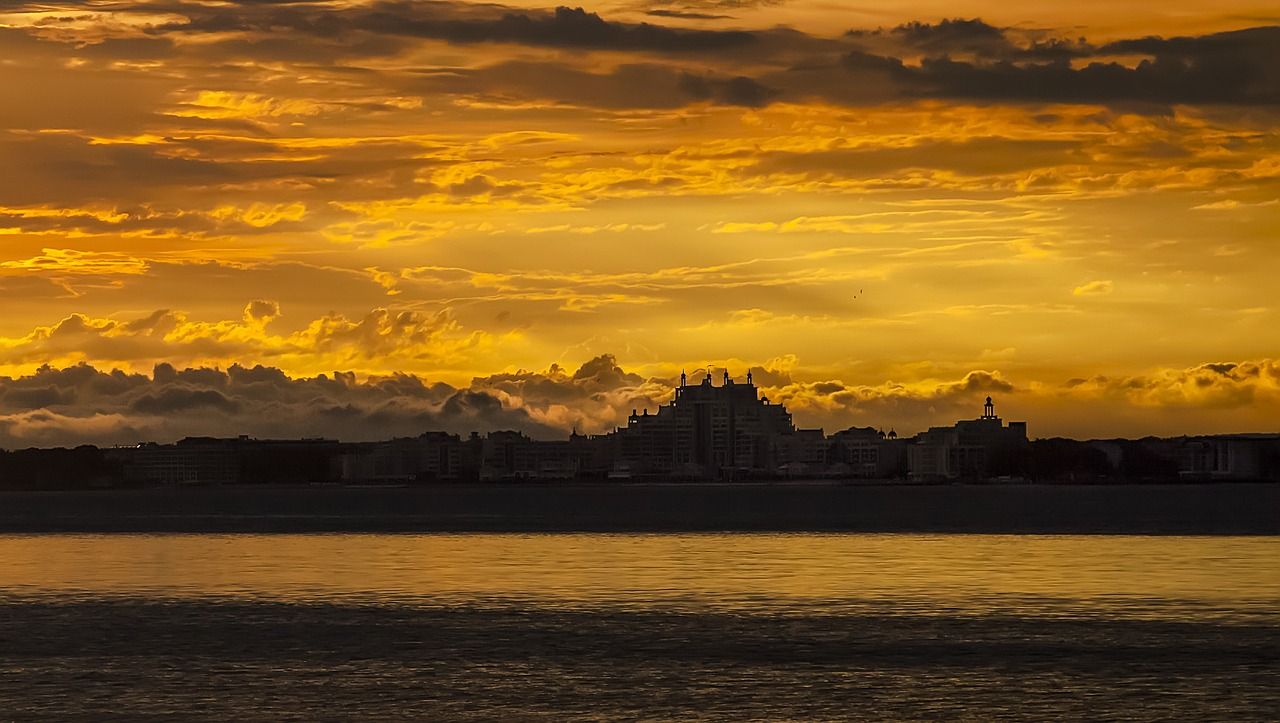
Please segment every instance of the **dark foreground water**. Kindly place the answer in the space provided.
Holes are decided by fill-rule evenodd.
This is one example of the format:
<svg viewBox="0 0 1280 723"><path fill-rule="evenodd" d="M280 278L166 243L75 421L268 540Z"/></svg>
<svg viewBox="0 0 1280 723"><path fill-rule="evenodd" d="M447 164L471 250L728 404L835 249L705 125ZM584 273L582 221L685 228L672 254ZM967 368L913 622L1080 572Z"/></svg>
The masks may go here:
<svg viewBox="0 0 1280 723"><path fill-rule="evenodd" d="M995 719L1274 720L1280 712L1280 537L1248 537L824 534L53 535L0 535L0 719L497 720L990 720Z"/></svg>

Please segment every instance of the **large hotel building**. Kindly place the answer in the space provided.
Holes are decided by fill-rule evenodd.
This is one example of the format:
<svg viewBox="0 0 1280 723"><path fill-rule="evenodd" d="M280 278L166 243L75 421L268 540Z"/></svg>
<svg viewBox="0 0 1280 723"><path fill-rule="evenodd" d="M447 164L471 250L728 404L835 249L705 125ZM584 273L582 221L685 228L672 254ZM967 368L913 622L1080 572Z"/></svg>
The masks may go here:
<svg viewBox="0 0 1280 723"><path fill-rule="evenodd" d="M736 383L725 370L721 386L715 386L709 370L699 383L691 385L683 372L671 403L658 406L656 413L631 413L626 426L615 431L618 459L614 474L670 474L679 476L720 478L769 470L806 456L803 447L806 439L815 443L823 439L822 430L797 430L787 409L760 396L749 372L744 383Z"/></svg>

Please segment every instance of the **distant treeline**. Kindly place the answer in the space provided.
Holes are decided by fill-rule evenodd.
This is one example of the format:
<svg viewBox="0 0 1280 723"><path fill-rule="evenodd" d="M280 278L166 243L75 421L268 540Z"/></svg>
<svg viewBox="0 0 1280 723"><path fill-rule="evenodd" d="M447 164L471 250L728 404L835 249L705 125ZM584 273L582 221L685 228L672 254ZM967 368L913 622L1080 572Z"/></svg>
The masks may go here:
<svg viewBox="0 0 1280 723"><path fill-rule="evenodd" d="M1026 475L1039 480L1106 480L1112 478L1134 480L1178 478L1180 469L1179 459L1152 449L1152 441L1118 440L1107 441L1118 449L1115 462L1098 444L1061 438L1034 440L1029 444Z"/></svg>
<svg viewBox="0 0 1280 723"><path fill-rule="evenodd" d="M82 446L71 449L62 448L48 449L29 449L14 451L0 451L0 487L10 489L76 489L121 486L124 481L124 467L120 459L111 459L102 449L92 446Z"/></svg>

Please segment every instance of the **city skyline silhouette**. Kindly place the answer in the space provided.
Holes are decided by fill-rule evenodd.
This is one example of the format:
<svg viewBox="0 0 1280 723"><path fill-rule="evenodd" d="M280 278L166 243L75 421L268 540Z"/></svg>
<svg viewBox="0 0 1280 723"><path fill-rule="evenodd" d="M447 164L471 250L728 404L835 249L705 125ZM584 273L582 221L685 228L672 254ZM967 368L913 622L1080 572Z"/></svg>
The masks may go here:
<svg viewBox="0 0 1280 723"><path fill-rule="evenodd" d="M496 0L2 0L0 29L0 720L471 721L1274 721L1280 708L1280 343L1280 19L1275 0L896 0L597 0L585 5Z"/></svg>
<svg viewBox="0 0 1280 723"><path fill-rule="evenodd" d="M598 3L590 7L437 3L230 3L130 0L107 9L17 2L4 12L0 158L9 171L0 182L0 447L119 442L171 434L350 435L382 425L407 434L415 416L460 432L477 416L536 436L610 429L636 406L666 398L683 368L748 370L807 427L843 428L889 420L916 431L947 422L991 393L1056 437L1273 432L1280 410L1277 309L1267 293L1280 260L1274 238L1280 210L1275 167L1280 31L1260 0L1180 1L1155 14L1129 0L1070 9L1050 4L900 2L882 10L805 0L781 2ZM294 429L261 430L265 418Z"/></svg>

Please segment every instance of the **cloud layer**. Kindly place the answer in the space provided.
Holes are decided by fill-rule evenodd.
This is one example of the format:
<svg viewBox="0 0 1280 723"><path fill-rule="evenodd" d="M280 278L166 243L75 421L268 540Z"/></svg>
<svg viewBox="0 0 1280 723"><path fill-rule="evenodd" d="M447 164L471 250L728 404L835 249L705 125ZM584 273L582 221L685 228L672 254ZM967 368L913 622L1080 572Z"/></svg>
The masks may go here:
<svg viewBox="0 0 1280 723"><path fill-rule="evenodd" d="M1268 374L1223 382L1203 361L1273 359L1277 309L1270 292L1280 260L1280 33L1267 2L1171 0L1161 15L1132 0L1076 7L972 1L955 7L919 0L874 7L845 3L604 0L587 8L452 1L315 3L282 0L55 2L0 2L0 347L0 373L16 381L83 364L140 379L137 396L101 404L50 383L18 391L6 412L14 442L75 422L88 434L152 434L184 403L233 433L271 416L221 387L154 380L155 369L275 369L299 389L337 368L355 373L355 388L400 374L460 393L460 421L486 413L528 430L605 429L633 406L658 404L680 370L713 364L777 375L769 392L794 407L802 423L833 427L855 422L916 427L964 414L983 389L1034 405L1036 430L1080 434L1097 423L1128 435L1157 430L1230 431L1266 423ZM398 419L446 420L448 395L401 403ZM363 419L385 403L333 397ZM615 353L624 371L576 374ZM304 428L316 416L282 410Z"/></svg>
<svg viewBox="0 0 1280 723"><path fill-rule="evenodd" d="M629 373L610 355L601 355L570 371L554 365L540 372L523 371L478 377L462 388L405 374L361 379L349 372L295 378L272 366L179 369L162 362L149 375L100 370L86 363L60 369L45 367L18 378L0 377L0 448L92 444L128 444L148 440L171 441L183 436L248 434L266 438L322 436L349 441L375 440L434 431L461 433L516 429L538 438L561 438L571 430L599 434L622 424L633 409L651 409L670 400L675 380ZM1060 384L1014 383L999 372L973 371L956 380L911 384L850 385L839 381L798 381L785 368L751 367L762 393L787 406L800 426L823 426L828 433L858 424L910 432L974 416L984 396L995 395L1002 405L1030 418L1034 434L1037 414L1043 411L1087 417L1090 407L1104 401L1129 420L1166 415L1166 410L1231 412L1258 422L1280 412L1280 362L1206 363L1190 369L1160 371L1142 377L1074 379ZM1079 436L1105 436L1123 431L1094 420Z"/></svg>

